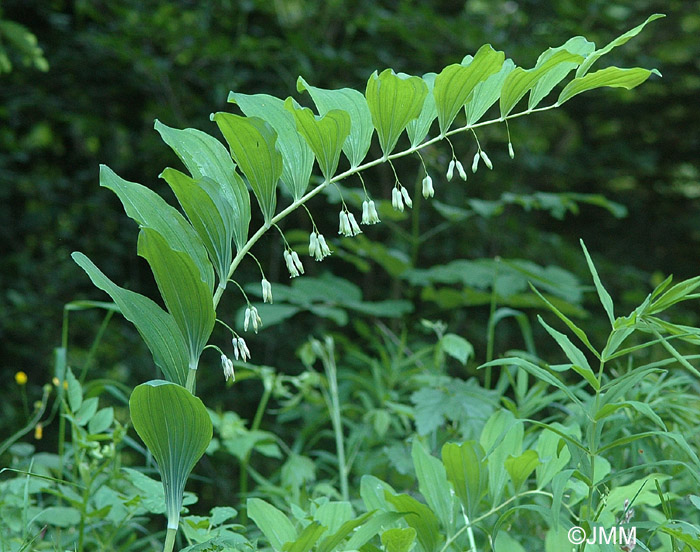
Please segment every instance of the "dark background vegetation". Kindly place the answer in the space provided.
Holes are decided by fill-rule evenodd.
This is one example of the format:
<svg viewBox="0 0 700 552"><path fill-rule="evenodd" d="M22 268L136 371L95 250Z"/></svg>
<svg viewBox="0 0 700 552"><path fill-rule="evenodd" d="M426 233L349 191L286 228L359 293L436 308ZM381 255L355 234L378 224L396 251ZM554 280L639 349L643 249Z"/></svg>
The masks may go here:
<svg viewBox="0 0 700 552"><path fill-rule="evenodd" d="M193 127L218 135L209 113L235 108L225 103L228 91L298 97L295 85L298 74L315 86L364 88L370 72L387 67L413 74L437 71L487 42L528 68L542 51L580 33L601 46L657 11L668 17L650 24L641 35L603 59L605 65L656 67L664 74L633 91L600 90L577 97L561 109L514 120L510 126L517 158L509 160L502 126L480 133L496 170L481 170L467 182L444 182L448 147L427 153L439 200L462 207L467 198L496 199L503 193L566 192L599 193L627 207L627 217L616 218L600 207L581 205L579 213L558 218L512 205L496 218L473 217L452 226L416 251L384 225L368 228L365 235L415 256L416 266L426 267L456 258L522 258L566 268L588 281L577 240L583 237L614 297L629 308L667 273L680 278L698 275L697 253L700 245L700 178L698 174L700 70L700 2L687 0L655 1L566 0L391 1L234 0L162 2L138 0L13 0L0 3L0 18L21 23L37 36L50 68L45 73L16 61L13 72L0 75L0 373L7 386L18 369L29 374L30 396L52 377L52 349L60 344L63 304L79 298L106 299L70 259L71 251L85 251L116 283L156 296L146 264L135 255L136 226L124 214L116 196L98 186L98 165L105 162L124 178L145 184L172 198L157 174L180 162L153 129L154 118L177 128ZM133 328L115 316L89 377L108 373L133 385L155 374L147 352ZM294 370L294 348L329 322L300 315L298 324L268 330L252 341L256 360ZM318 274L327 269L356 282L369 299L418 296L374 264L363 274L341 254L308 271ZM406 326L422 318L442 318L477 345L477 358L483 360L485 309L474 309L467 325L464 314L419 305ZM70 348L75 363L82 358L104 313L88 311L71 316ZM274 280L286 282L278 237L271 234L255 250ZM319 197L309 205L326 237L336 235L337 213ZM375 197L388 197L393 181L384 168L365 177ZM9 434L16 417L13 401L3 401L0 434ZM442 220L429 205L421 210L421 227L428 228ZM231 319L240 302L233 296L223 301L220 316ZM411 159L399 169L411 188L418 162ZM471 142L455 142L467 167L474 151ZM259 281L255 266L243 265L239 281ZM309 228L302 214L291 216L285 228ZM220 372L212 356L212 387L219 387Z"/></svg>

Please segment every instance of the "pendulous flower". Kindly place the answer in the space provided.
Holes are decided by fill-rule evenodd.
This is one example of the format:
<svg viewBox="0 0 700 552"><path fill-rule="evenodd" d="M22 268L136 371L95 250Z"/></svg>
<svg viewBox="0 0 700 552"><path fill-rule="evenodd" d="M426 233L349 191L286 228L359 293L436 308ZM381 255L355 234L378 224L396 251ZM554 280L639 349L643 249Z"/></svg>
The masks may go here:
<svg viewBox="0 0 700 552"><path fill-rule="evenodd" d="M455 166L455 159L453 158L450 162L448 166L448 169L446 175L447 180L450 181L452 180Z"/></svg>
<svg viewBox="0 0 700 552"><path fill-rule="evenodd" d="M273 299L271 285L267 279L263 278L261 282L262 288L262 292L263 302L273 304Z"/></svg>
<svg viewBox="0 0 700 552"><path fill-rule="evenodd" d="M362 207L362 215L361 224L375 224L380 222L380 220L376 208L375 204L373 200L364 200Z"/></svg>
<svg viewBox="0 0 700 552"><path fill-rule="evenodd" d="M221 363L225 378L227 382L230 376L235 381L234 367L233 363L226 355L222 354L221 357Z"/></svg>
<svg viewBox="0 0 700 552"><path fill-rule="evenodd" d="M252 324L254 332L257 334L260 326L262 326L262 321L259 315L256 307L249 305L246 309L244 321L244 331L248 331L249 324Z"/></svg>
<svg viewBox="0 0 700 552"><path fill-rule="evenodd" d="M428 174L422 181L422 194L424 198L434 197L434 189L432 179Z"/></svg>

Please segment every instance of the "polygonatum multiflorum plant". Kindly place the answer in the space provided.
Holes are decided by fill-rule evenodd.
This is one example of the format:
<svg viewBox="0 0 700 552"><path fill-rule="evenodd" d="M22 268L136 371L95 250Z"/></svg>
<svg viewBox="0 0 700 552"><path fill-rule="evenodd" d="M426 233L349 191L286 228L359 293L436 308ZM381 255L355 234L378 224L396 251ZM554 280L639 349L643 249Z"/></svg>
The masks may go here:
<svg viewBox="0 0 700 552"><path fill-rule="evenodd" d="M476 130L489 125L497 125L531 113L557 108L578 94L601 87L634 88L659 72L655 69L610 67L592 70L601 57L638 34L657 14L600 49L580 35L542 53L533 68L524 69L488 44L437 73L413 76L387 69L370 75L364 93L348 88L333 90L318 88L298 78L297 89L310 95L318 115L290 96L284 100L264 94L229 93L229 102L235 103L243 115L219 111L211 116L229 147L228 151L217 138L196 129L177 130L156 120L155 128L180 159L190 174L168 167L160 175L174 192L182 210L173 207L148 187L122 179L105 165L100 168L100 185L111 189L123 203L126 213L139 224L138 252L150 266L166 309L147 297L116 285L81 252L72 255L97 287L109 294L125 318L135 324L165 379L147 382L135 388L129 404L134 427L157 461L165 489L168 524L165 551L172 550L186 479L211 439L212 425L202 401L195 396L195 381L204 348L218 349L226 379L234 375L233 363L210 338L216 321L216 308L236 269L259 239L278 222L328 186L380 164L393 162L408 155L418 155L424 172L422 192L427 199L435 195L433 180L420 156L421 149L445 140L452 154L445 176L449 182L456 174L464 181L468 176L449 138L465 131L475 137L478 149L470 167L475 173L480 162L491 169L493 164L478 142ZM364 197L361 214L353 213L341 198L339 234L352 237L362 232L361 226L380 222L373 196L363 181ZM247 359L251 353L238 331L257 330L262 322L256 308L247 302L243 328L234 329L220 321L231 333L234 357ZM311 218L309 255L319 261L332 253L326 238ZM283 259L292 278L305 273L299 253L291 248L280 230L284 246ZM391 206L400 211L413 206L410 194L397 178L392 191ZM251 189L265 222L251 235ZM366 161L375 132L382 153L378 158ZM272 284L261 274L263 301L272 302ZM278 187L281 180L292 200L278 206ZM543 100L569 76L553 103L540 107ZM321 183L309 188L315 162L322 176ZM411 146L401 151L394 151L404 131ZM527 95L527 103L522 111L513 111ZM493 108L497 113L492 119L483 119ZM515 155L508 132L509 156Z"/></svg>

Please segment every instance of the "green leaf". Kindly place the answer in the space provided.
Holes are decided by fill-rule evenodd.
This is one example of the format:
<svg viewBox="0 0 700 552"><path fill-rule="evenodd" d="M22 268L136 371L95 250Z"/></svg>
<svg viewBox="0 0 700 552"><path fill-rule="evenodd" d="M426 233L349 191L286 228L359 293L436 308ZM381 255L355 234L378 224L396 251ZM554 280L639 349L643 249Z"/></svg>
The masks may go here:
<svg viewBox="0 0 700 552"><path fill-rule="evenodd" d="M365 158L369 149L374 128L372 124L372 118L365 97L357 90L346 88L335 90L322 89L310 85L300 76L297 81L297 91L301 92L305 90L310 94L320 115L324 115L332 110L338 109L347 112L350 116L352 126L343 146L343 150L350 163L351 168L357 167Z"/></svg>
<svg viewBox="0 0 700 552"><path fill-rule="evenodd" d="M466 366L467 360L474 355L474 348L467 340L462 337L448 332L440 341L440 345L443 351L457 360Z"/></svg>
<svg viewBox="0 0 700 552"><path fill-rule="evenodd" d="M528 478L540 463L537 452L533 450L526 450L524 453L516 457L509 455L504 462L504 466L513 481L515 493L519 492L522 486Z"/></svg>
<svg viewBox="0 0 700 552"><path fill-rule="evenodd" d="M582 239L580 243L584 253L590 271L592 275L599 298L606 312L610 322L613 327L615 322L613 303L609 294L602 284L596 269L585 245Z"/></svg>
<svg viewBox="0 0 700 552"><path fill-rule="evenodd" d="M183 162L194 179L199 180L205 177L213 180L219 187L220 191L229 203L233 212L234 226L234 242L239 250L246 244L251 213L249 192L245 184L236 171L236 167L230 155L219 141L210 135L195 129L178 130L167 126L156 120L155 128L160 134L162 138L174 151Z"/></svg>
<svg viewBox="0 0 700 552"><path fill-rule="evenodd" d="M88 422L96 413L99 399L96 397L92 397L84 400L81 406L75 414L74 420L76 425L81 426L85 426Z"/></svg>
<svg viewBox="0 0 700 552"><path fill-rule="evenodd" d="M264 119L275 131L278 137L276 146L283 158L283 164L282 179L295 200L303 196L307 188L312 169L314 157L311 150L302 136L298 133L294 119L284 105L284 100L265 94L250 95L239 93L229 92L228 101L237 104L246 116Z"/></svg>
<svg viewBox="0 0 700 552"><path fill-rule="evenodd" d="M261 499L255 498L249 498L247 501L247 511L249 516L256 524L268 540L274 549L281 551L285 543L295 541L297 537L297 532L289 519L277 508Z"/></svg>
<svg viewBox="0 0 700 552"><path fill-rule="evenodd" d="M288 98L283 105L293 116L298 133L302 135L308 144L316 158L322 173L327 181L331 179L337 168L342 147L350 133L351 125L350 115L345 111L338 109L330 110L318 119L310 109L301 107L292 98Z"/></svg>
<svg viewBox="0 0 700 552"><path fill-rule="evenodd" d="M172 315L166 312L150 299L137 293L120 287L115 284L103 273L83 254L79 252L73 252L71 257L88 275L95 286L109 294L125 318L134 324L151 352L155 363L168 380L184 386L186 382L189 358L187 346L184 337Z"/></svg>
<svg viewBox="0 0 700 552"><path fill-rule="evenodd" d="M210 443L213 432L211 420L201 400L179 385L161 380L154 380L137 386L132 393L129 402L130 413L133 426L157 462L164 488L168 525L168 529L177 529L185 484L190 473Z"/></svg>
<svg viewBox="0 0 700 552"><path fill-rule="evenodd" d="M54 526L67 528L78 526L81 520L81 515L80 511L74 508L65 506L52 506L44 509L33 519L33 522L40 524L46 524Z"/></svg>
<svg viewBox="0 0 700 552"><path fill-rule="evenodd" d="M557 107L576 95L589 90L602 87L611 87L631 89L645 82L652 73L661 76L660 72L655 69L651 70L640 68L627 68L609 67L572 80L562 91L557 101Z"/></svg>
<svg viewBox="0 0 700 552"><path fill-rule="evenodd" d="M345 521L333 534L325 538L319 545L317 552L332 552L346 537L352 533L354 538L358 534L359 530L357 532L355 529L361 526L366 526L365 522L367 522L373 516L373 512L368 512L357 518ZM345 548L351 549L354 547L348 546Z"/></svg>
<svg viewBox="0 0 700 552"><path fill-rule="evenodd" d="M232 156L248 180L255 195L265 219L266 224L270 223L276 209L276 188L283 171L283 165L282 156L276 148L277 134L267 122L257 117L244 117L222 112L218 112L210 117L216 122L229 145Z"/></svg>
<svg viewBox="0 0 700 552"><path fill-rule="evenodd" d="M100 165L100 185L113 191L120 199L128 216L138 223L142 227L151 228L160 233L172 249L186 253L193 261L199 270L201 280L213 291L214 281L214 272L205 248L194 229L177 210L168 204L156 193L142 185L122 179L107 166Z"/></svg>
<svg viewBox="0 0 700 552"><path fill-rule="evenodd" d="M326 530L326 528L314 521L305 527L301 532L293 544L284 546L282 550L286 552L309 552Z"/></svg>
<svg viewBox="0 0 700 552"><path fill-rule="evenodd" d="M344 550L359 550L363 546L378 533L401 518L401 514L394 512L385 512L375 514L365 523L356 530L346 544ZM318 552L332 552L328 549L320 548ZM325 540L321 546L325 547Z"/></svg>
<svg viewBox="0 0 700 552"><path fill-rule="evenodd" d="M433 93L437 109L438 120L442 136L448 131L458 112L464 107L477 84L485 80L492 75L500 71L506 55L501 51L495 51L489 43L481 47L468 65L458 64L453 64L446 67L436 76Z"/></svg>
<svg viewBox="0 0 700 552"><path fill-rule="evenodd" d="M408 123L406 130L412 147L416 147L424 140L428 133L433 122L437 116L437 109L433 92L434 84L437 73L427 73L422 77L428 88L428 93L425 99L419 116Z"/></svg>
<svg viewBox="0 0 700 552"><path fill-rule="evenodd" d="M432 511L436 514L445 529L452 530L454 525L453 501L444 465L436 458L427 452L418 439L414 438L412 446L412 458L419 485L419 491L425 498Z"/></svg>
<svg viewBox="0 0 700 552"><path fill-rule="evenodd" d="M600 388L600 383L597 379L586 358L582 351L575 346L566 335L554 329L544 322L541 316L538 315L538 321L545 329L556 341L567 357L572 363L572 369L584 378L597 392Z"/></svg>
<svg viewBox="0 0 700 552"><path fill-rule="evenodd" d="M327 528L329 532L334 533L346 522L352 518L353 512L351 504L345 501L331 501L320 505L314 514L314 519Z"/></svg>
<svg viewBox="0 0 700 552"><path fill-rule="evenodd" d="M389 155L396 145L399 137L409 122L419 116L428 91L426 83L419 77L411 76L401 73L397 74L391 69L386 69L380 75L375 71L368 80L365 94L372 119L372 123L376 129L380 144L385 158Z"/></svg>
<svg viewBox="0 0 700 552"><path fill-rule="evenodd" d="M68 386L67 392L68 404L71 412L76 413L82 405L83 401L83 397L82 386L69 367L68 367L65 375Z"/></svg>
<svg viewBox="0 0 700 552"><path fill-rule="evenodd" d="M564 79L569 72L577 67L580 63L572 61L559 64L551 70L542 78L537 83L531 90L528 105L528 109L534 109L547 94L560 82ZM551 48L544 52L538 59L536 66L542 64L549 58L557 52L562 50L585 57L589 55L595 48L595 44L580 36L569 39L565 44L557 48Z"/></svg>
<svg viewBox="0 0 700 552"><path fill-rule="evenodd" d="M111 426L114 419L114 411L113 407L108 407L99 410L93 417L91 417L88 423L88 432L91 434L98 434L103 432Z"/></svg>
<svg viewBox="0 0 700 552"><path fill-rule="evenodd" d="M215 317L211 292L198 277L195 265L187 254L171 249L161 234L151 228L142 228L139 234L138 245L138 254L148 261L161 294L168 310L173 317L186 341L189 353L189 369L196 369L199 357L213 329Z"/></svg>
<svg viewBox="0 0 700 552"><path fill-rule="evenodd" d="M524 431L524 426L522 421L516 419L511 412L505 410L495 411L483 428L480 438L480 444L486 452L488 460L489 492L494 505L499 503L507 480L507 472L503 469L505 461L510 455L520 455L522 447Z"/></svg>
<svg viewBox="0 0 700 552"><path fill-rule="evenodd" d="M428 551L435 550L441 539L438 520L433 512L426 506L407 494L403 494L395 495L388 491L385 491L385 497L386 501L395 507L398 512L402 513L407 524L416 531L418 540L424 550Z"/></svg>
<svg viewBox="0 0 700 552"><path fill-rule="evenodd" d="M408 552L413 548L416 537L416 530L411 527L406 528L395 528L384 531L381 536L381 542L384 547L386 552Z"/></svg>
<svg viewBox="0 0 700 552"><path fill-rule="evenodd" d="M661 294L656 297L651 304L648 310L648 314L657 314L669 308L679 302L689 299L689 295L697 289L700 285L700 275L678 283L667 289Z"/></svg>
<svg viewBox="0 0 700 552"><path fill-rule="evenodd" d="M576 72L576 77L583 77L594 63L602 56L608 53L616 47L623 45L642 31L642 30L648 23L657 19L665 17L665 14L653 14L643 23L628 31L608 44L604 47L593 52L587 56Z"/></svg>
<svg viewBox="0 0 700 552"><path fill-rule="evenodd" d="M558 318L564 322L567 326L586 346L598 359L600 355L592 345L585 332L581 329L554 305L530 283L530 287L535 294L541 299Z"/></svg>
<svg viewBox="0 0 700 552"><path fill-rule="evenodd" d="M557 434L547 429L543 429L540 433L537 442L536 450L541 463L536 468L536 479L538 488L542 488L555 478L557 473L561 472L568 464L571 458L571 454L568 448ZM558 423L554 422L552 425L556 427L561 431L572 431Z"/></svg>
<svg viewBox="0 0 700 552"><path fill-rule="evenodd" d="M361 476L360 495L367 511L380 510L388 510L386 498L386 493L396 494L393 488L387 483L374 476L368 475Z"/></svg>
<svg viewBox="0 0 700 552"><path fill-rule="evenodd" d="M570 400L583 408L581 401L574 395L567 385L552 374L546 370L524 359L516 357L508 357L510 358L498 359L479 366L479 369L491 366L504 366L515 365L525 370L536 378L545 382L563 391Z"/></svg>
<svg viewBox="0 0 700 552"><path fill-rule="evenodd" d="M477 510L480 502L487 490L488 484L488 465L483 448L478 442L469 440L459 445L452 443L446 443L442 449L442 461L444 465L447 478L452 485L456 494L470 518Z"/></svg>
<svg viewBox="0 0 700 552"><path fill-rule="evenodd" d="M600 408L595 414L593 420L598 421L606 418L621 408L631 408L651 420L662 429L666 432L667 428L662 419L654 411L649 404L638 401L629 400L617 403L607 404Z"/></svg>
<svg viewBox="0 0 700 552"><path fill-rule="evenodd" d="M479 121L492 105L499 99L503 85L507 76L515 67L514 62L510 59L506 59L501 68L497 73L491 75L485 80L478 83L474 88L471 98L465 106L467 124L472 125Z"/></svg>
<svg viewBox="0 0 700 552"><path fill-rule="evenodd" d="M219 287L225 287L228 276L228 271L232 261L232 250L231 245L235 224L232 210L227 202L219 192L218 185L211 180L205 177L198 182L181 172L171 168L166 168L160 175L170 186L192 225L195 229L206 249L219 278Z"/></svg>
<svg viewBox="0 0 700 552"><path fill-rule="evenodd" d="M550 71L562 63L579 63L583 61L583 57L579 55L570 53L565 50L558 50L550 56L546 56L547 51L539 58L544 60L535 65L532 69L527 70L517 67L507 75L501 91L500 103L501 119L505 118L522 97L530 90Z"/></svg>

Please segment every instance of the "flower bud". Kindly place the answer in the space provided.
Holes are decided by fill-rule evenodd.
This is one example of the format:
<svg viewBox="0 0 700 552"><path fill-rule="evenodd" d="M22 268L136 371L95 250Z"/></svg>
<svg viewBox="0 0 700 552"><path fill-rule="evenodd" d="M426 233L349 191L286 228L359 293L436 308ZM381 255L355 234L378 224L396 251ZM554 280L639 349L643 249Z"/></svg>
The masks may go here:
<svg viewBox="0 0 700 552"><path fill-rule="evenodd" d="M409 194L407 189L406 188L402 186L400 191L403 199L406 205L410 208L412 208L412 201Z"/></svg>
<svg viewBox="0 0 700 552"><path fill-rule="evenodd" d="M479 152L476 152L474 156L471 168L472 172L474 173L477 171L478 165L480 159Z"/></svg>
<svg viewBox="0 0 700 552"><path fill-rule="evenodd" d="M433 187L432 178L428 175L422 180L422 194L424 198L433 197L435 192Z"/></svg>
<svg viewBox="0 0 700 552"><path fill-rule="evenodd" d="M304 274L304 269L299 257L296 251L292 251L291 256L293 264L297 270L299 274Z"/></svg>
<svg viewBox="0 0 700 552"><path fill-rule="evenodd" d="M513 146L511 142L509 142L508 145L508 149L509 155L511 159L514 159L515 154L514 151Z"/></svg>
<svg viewBox="0 0 700 552"><path fill-rule="evenodd" d="M332 253L328 246L324 237L322 234L318 234L319 247L322 257L323 258L330 255Z"/></svg>
<svg viewBox="0 0 700 552"><path fill-rule="evenodd" d="M465 171L463 166L460 161L455 161L455 165L458 171L460 178L464 181L468 180L467 179L467 175Z"/></svg>
<svg viewBox="0 0 700 552"><path fill-rule="evenodd" d="M313 257L315 256L318 249L318 240L316 232L312 232L310 235L309 248L309 255Z"/></svg>
<svg viewBox="0 0 700 552"><path fill-rule="evenodd" d="M263 302L272 304L273 300L272 291L270 282L264 278L263 278L261 283L262 287L262 292Z"/></svg>
<svg viewBox="0 0 700 552"><path fill-rule="evenodd" d="M455 166L455 159L453 158L450 162L448 166L448 169L446 175L447 180L450 181L452 180Z"/></svg>
<svg viewBox="0 0 700 552"><path fill-rule="evenodd" d="M294 263L291 255L289 251L285 250L283 254L284 259L288 270L290 274L290 278L296 277L300 275L298 270Z"/></svg>
<svg viewBox="0 0 700 552"><path fill-rule="evenodd" d="M358 234L362 233L362 231L357 223L353 213L349 212L348 213L348 218L350 226L351 232L351 236L354 236Z"/></svg>
<svg viewBox="0 0 700 552"><path fill-rule="evenodd" d="M481 150L480 152L480 156L481 158L484 162L487 167L491 170L493 169L493 165L490 159L486 153L485 151Z"/></svg>
<svg viewBox="0 0 700 552"><path fill-rule="evenodd" d="M395 186L392 191L392 207L396 210L403 212L404 210L404 206L401 192Z"/></svg>

